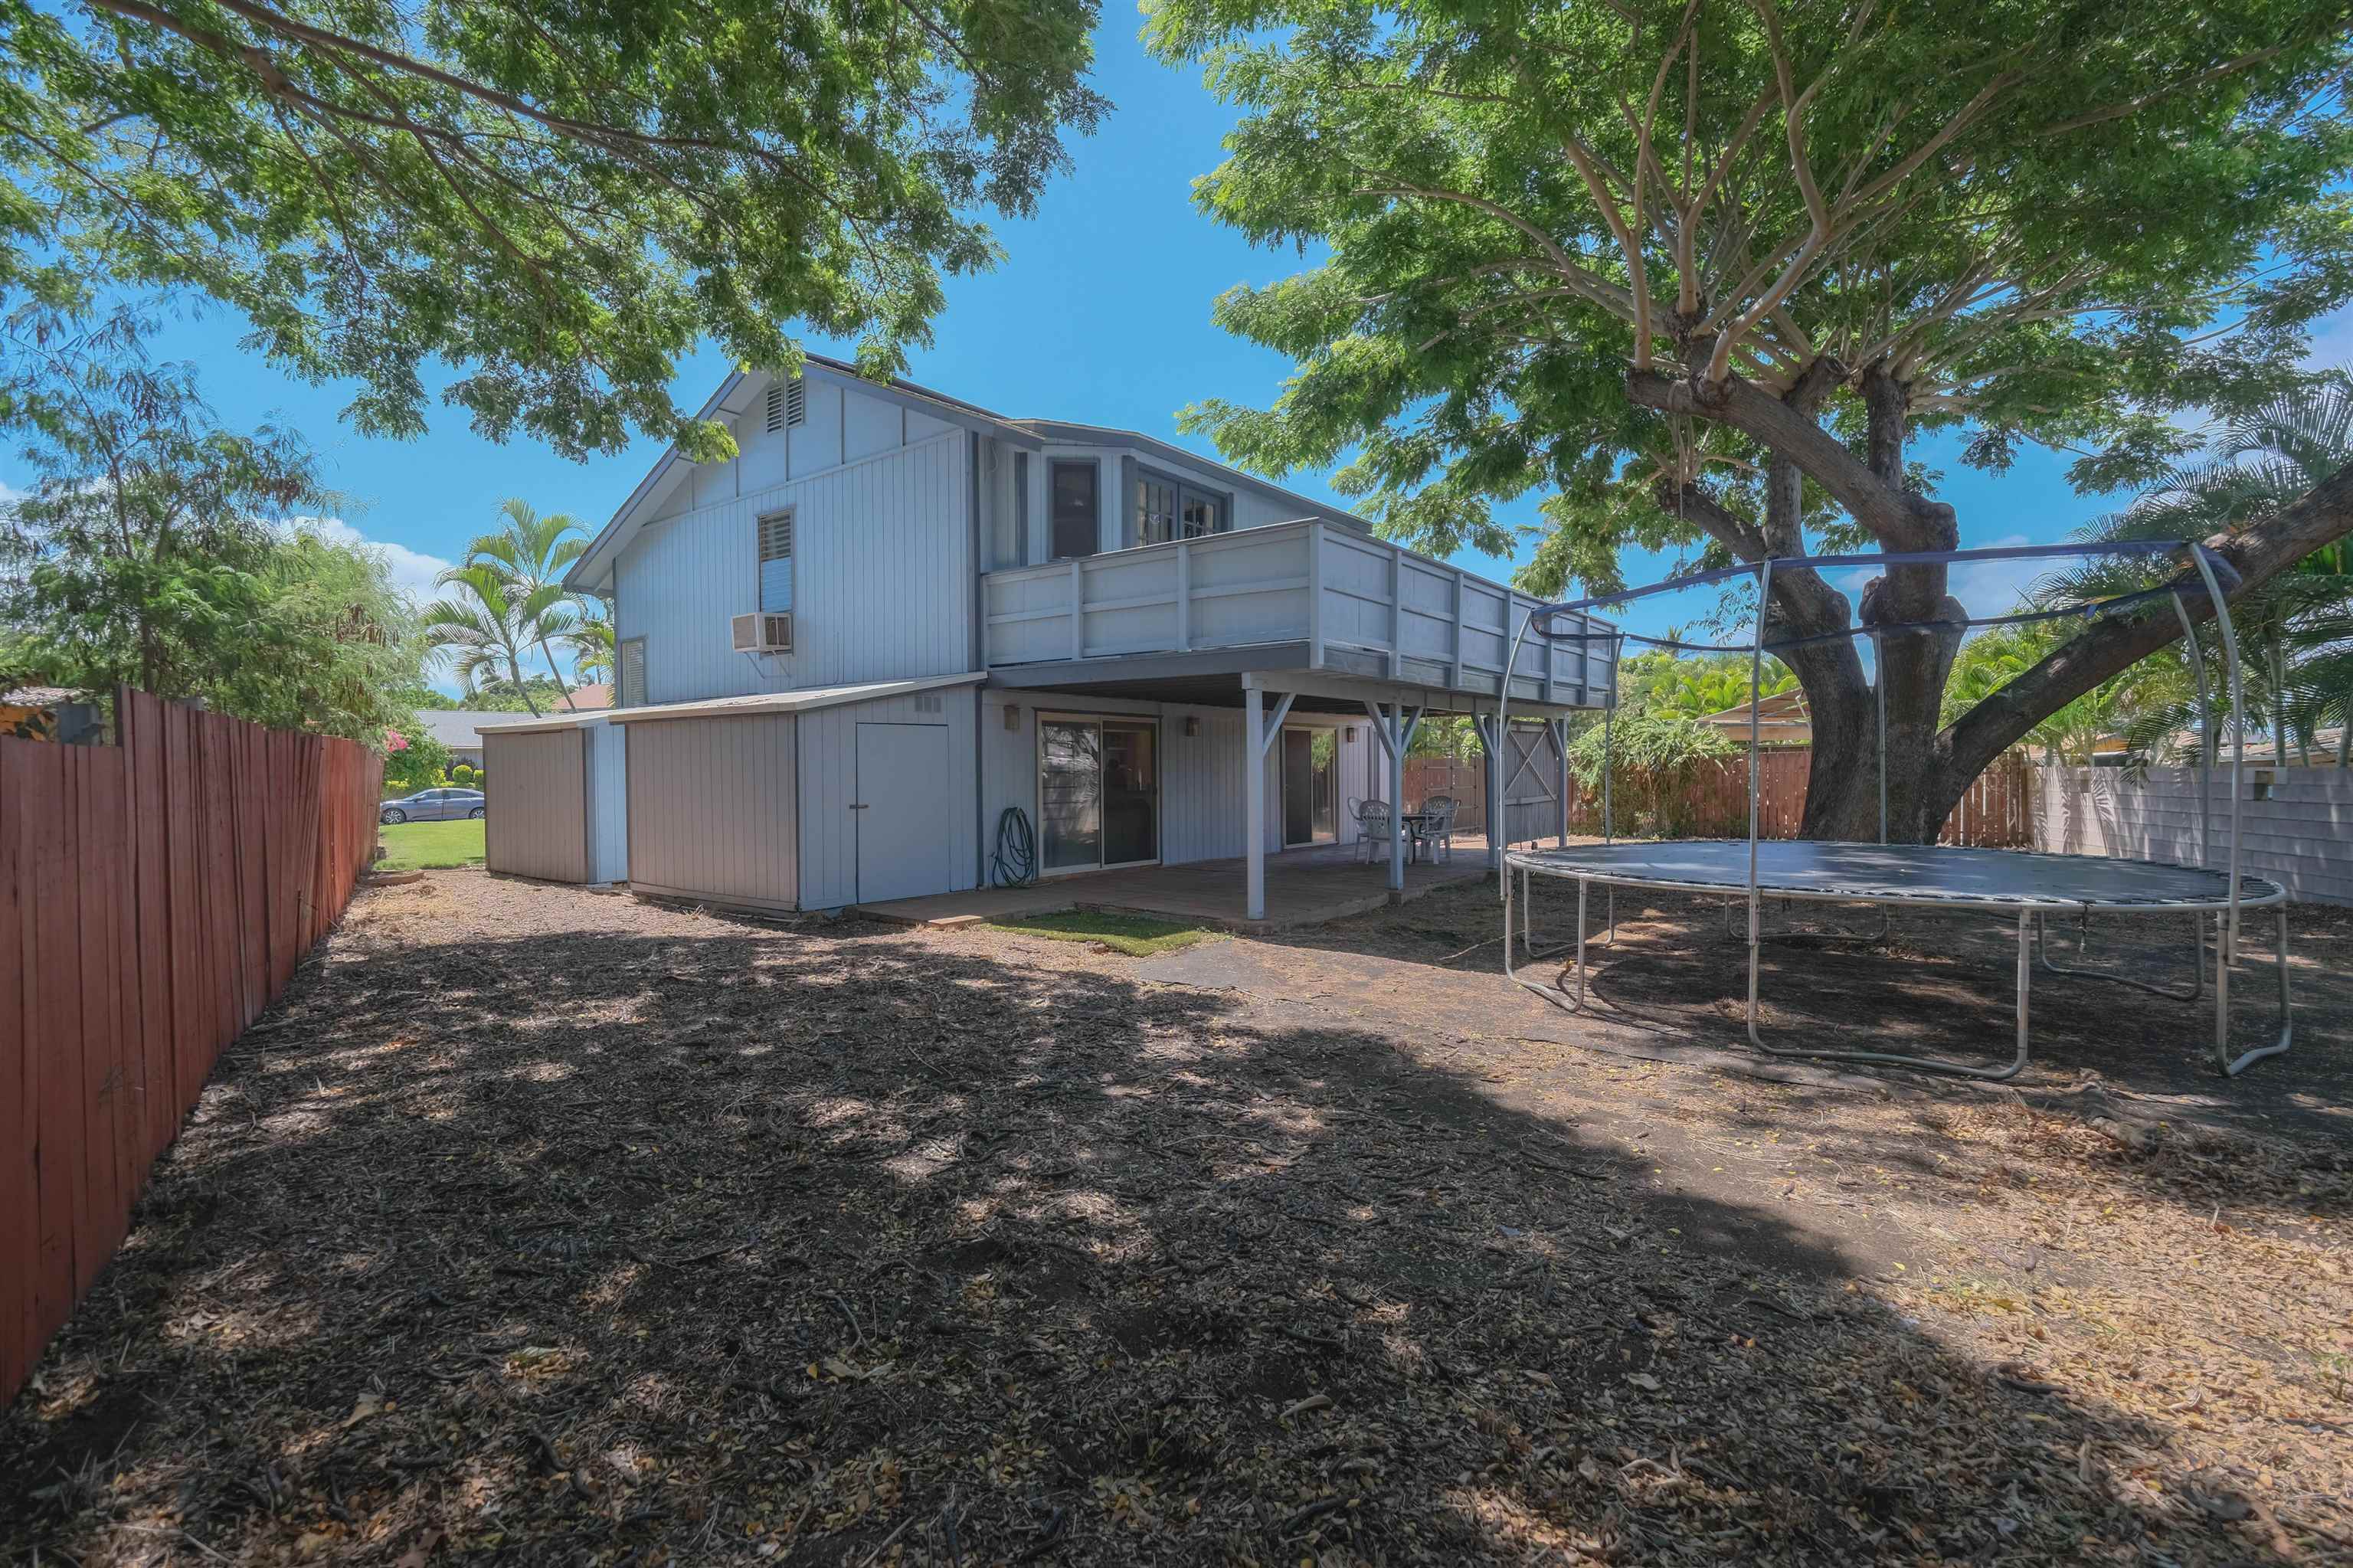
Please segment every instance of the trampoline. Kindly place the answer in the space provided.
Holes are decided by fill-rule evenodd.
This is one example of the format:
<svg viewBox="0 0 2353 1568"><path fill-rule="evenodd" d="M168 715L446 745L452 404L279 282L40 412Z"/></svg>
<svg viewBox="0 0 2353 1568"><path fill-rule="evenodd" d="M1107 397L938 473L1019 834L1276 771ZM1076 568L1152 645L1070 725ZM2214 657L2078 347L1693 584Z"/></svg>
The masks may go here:
<svg viewBox="0 0 2353 1568"><path fill-rule="evenodd" d="M1621 631L1555 630L1556 616L1754 572L1762 609L1775 567L1924 564L2083 554L2188 553L2199 577L2071 609L1974 621L1883 625L1834 634L1882 637L2076 615L2120 614L2147 600L2169 597L2184 630L2200 706L2200 854L2215 859L2204 756L2214 715L2186 597L2201 591L2211 602L2221 636L2233 741L2229 848L2223 867L1938 844L1888 844L1883 695L1880 714L1880 842L1759 840L1757 693L1767 650L1763 633L1736 650L1751 655L1748 839L1615 842L1610 807L1609 732L1616 700L1604 709L1603 844L1505 852L1503 858L1504 964L1506 978L1571 1012L1588 1009L1588 895L1596 884L1610 891L1613 939L1617 886L1742 899L1748 908L1746 1027L1751 1044L1766 1055L1892 1065L1998 1081L2016 1076L2030 1061L2031 980L2036 952L2050 973L2119 983L2186 1002L2202 996L2211 952L2214 999L2213 1062L2228 1076L2292 1044L2285 887L2240 872L2239 807L2245 738L2235 640L2219 574L2229 569L2194 541L1770 559L1532 611L1521 623L1507 668L1516 669L1519 646L1528 636L1707 647ZM2015 1036L2009 1060L1983 1064L1859 1047L1769 1043L1760 1032L1758 1010L1764 904L1767 899L1874 905L1885 912L1905 906L1997 915L2016 925ZM2187 990L2051 960L2047 924L2055 916L2080 919L2086 946L2093 917L2176 917L2187 925L2192 963ZM2232 1051L2229 997L2243 910L2274 909L2277 1035L2242 1053ZM1577 916L1574 940L1541 946L1532 923L1532 883L1538 877L1576 882ZM1570 951L1575 990L1522 974L1523 963Z"/></svg>

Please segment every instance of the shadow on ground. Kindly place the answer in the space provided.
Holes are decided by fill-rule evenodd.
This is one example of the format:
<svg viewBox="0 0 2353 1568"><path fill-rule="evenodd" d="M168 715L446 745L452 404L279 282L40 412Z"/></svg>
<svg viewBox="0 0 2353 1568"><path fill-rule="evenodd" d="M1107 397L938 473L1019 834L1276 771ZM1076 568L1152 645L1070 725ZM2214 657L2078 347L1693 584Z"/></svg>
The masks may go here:
<svg viewBox="0 0 2353 1568"><path fill-rule="evenodd" d="M375 895L228 1060L142 1207L132 1239L0 1427L0 1549L11 1561L958 1563L2084 1560L2284 1563L2341 1548L2342 1507L2277 1499L2253 1475L2200 1469L2180 1425L2089 1400L1958 1353L1849 1281L1853 1262L1774 1211L1683 1192L1668 1209L1638 1190L1641 1157L1497 1098L1479 1074L1432 1069L1392 1032L1268 1012L1238 994L1145 982L1109 967L862 927L777 930L474 878L463 906L424 887Z"/></svg>

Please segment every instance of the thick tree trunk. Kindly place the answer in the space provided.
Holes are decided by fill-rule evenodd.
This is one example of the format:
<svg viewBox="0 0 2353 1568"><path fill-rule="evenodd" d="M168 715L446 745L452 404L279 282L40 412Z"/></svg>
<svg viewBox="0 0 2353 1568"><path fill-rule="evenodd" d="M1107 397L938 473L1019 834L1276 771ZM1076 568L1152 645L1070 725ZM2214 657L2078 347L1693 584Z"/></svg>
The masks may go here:
<svg viewBox="0 0 2353 1568"><path fill-rule="evenodd" d="M1957 548L1957 523L1951 507L1911 493L1903 482L1909 389L1875 365L1855 378L1869 419L1868 459L1859 459L1819 423L1820 399L1797 395L1813 382L1823 392L1840 382L1835 365L1810 366L1790 397L1778 397L1736 376L1715 384L1641 368L1628 373L1626 393L1637 406L1710 418L1746 433L1771 452L1767 528L1760 530L1692 486L1661 485L1661 504L1692 517L1744 561L1802 554L1795 505L1800 477L1813 479L1890 553ZM1887 835L1892 842L1929 842L1976 778L2051 715L2182 634L2170 605L2098 622L1940 731L1936 719L1961 629L1885 635L1877 677L1886 693ZM1850 639L1835 639L1784 653L1805 690L1815 738L1804 832L1808 837L1871 840L1879 831L1876 696ZM2238 577L2232 597L2270 579L2316 550L2353 533L2353 464L2348 464L2275 516L2206 543ZM1944 567L1898 566L1866 588L1860 618L1864 627L1925 620L1961 621L1967 611L1947 595ZM1848 602L1810 568L1777 573L1767 632L1769 641L1846 628ZM2194 568L2178 577L2193 624L2212 616ZM1700 363L1695 344L1686 346L1686 363ZM2353 734L2339 751L2353 761Z"/></svg>

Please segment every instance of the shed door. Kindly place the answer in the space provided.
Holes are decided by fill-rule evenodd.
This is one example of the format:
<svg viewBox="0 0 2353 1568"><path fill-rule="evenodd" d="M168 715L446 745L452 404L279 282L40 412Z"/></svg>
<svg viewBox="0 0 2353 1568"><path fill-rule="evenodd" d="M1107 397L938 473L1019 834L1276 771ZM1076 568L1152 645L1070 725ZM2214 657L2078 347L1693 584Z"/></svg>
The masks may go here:
<svg viewBox="0 0 2353 1568"><path fill-rule="evenodd" d="M857 726L858 900L865 904L940 893L953 886L947 754L948 729L944 726L860 722Z"/></svg>

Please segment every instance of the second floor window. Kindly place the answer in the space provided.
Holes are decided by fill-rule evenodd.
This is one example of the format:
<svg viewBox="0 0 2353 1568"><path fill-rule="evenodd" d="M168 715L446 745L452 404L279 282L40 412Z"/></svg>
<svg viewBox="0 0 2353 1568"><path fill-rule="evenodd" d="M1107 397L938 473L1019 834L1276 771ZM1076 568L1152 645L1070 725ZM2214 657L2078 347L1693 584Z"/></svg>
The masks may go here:
<svg viewBox="0 0 2353 1568"><path fill-rule="evenodd" d="M1051 544L1052 558L1091 556L1098 552L1100 538L1098 493L1099 466L1092 461L1056 461L1050 464Z"/></svg>
<svg viewBox="0 0 2353 1568"><path fill-rule="evenodd" d="M758 519L759 552L759 609L764 612L788 612L793 609L794 586L794 515L789 510L763 515Z"/></svg>

